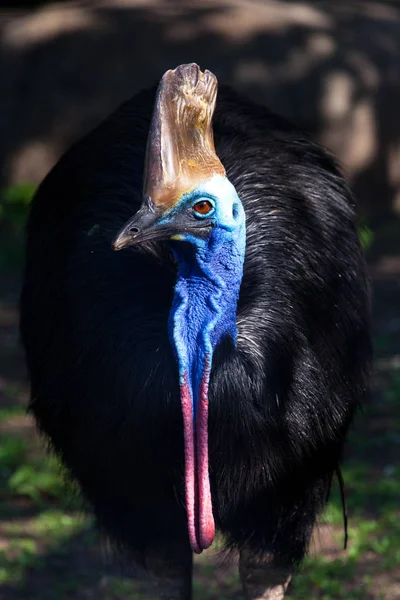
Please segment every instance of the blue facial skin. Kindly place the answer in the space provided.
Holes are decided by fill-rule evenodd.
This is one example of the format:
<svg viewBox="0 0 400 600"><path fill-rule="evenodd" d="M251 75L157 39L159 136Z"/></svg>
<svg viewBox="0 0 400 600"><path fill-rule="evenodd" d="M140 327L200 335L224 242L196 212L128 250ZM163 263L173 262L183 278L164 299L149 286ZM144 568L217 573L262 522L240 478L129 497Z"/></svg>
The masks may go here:
<svg viewBox="0 0 400 600"><path fill-rule="evenodd" d="M194 426L197 412L199 386L202 379L208 380L212 359L213 351L223 336L227 335L231 337L235 345L237 336L236 317L238 296L242 278L246 239L245 216L243 207L234 187L225 177L215 176L192 192L182 197L177 204L162 220L166 223L172 219L177 212L189 210L199 201L205 199L213 204L213 211L206 215L195 215L198 220L211 219L215 225L204 240L189 234L174 236L171 245L178 267L178 275L169 322L169 333L171 342L177 357L181 386L188 384L191 393Z"/></svg>

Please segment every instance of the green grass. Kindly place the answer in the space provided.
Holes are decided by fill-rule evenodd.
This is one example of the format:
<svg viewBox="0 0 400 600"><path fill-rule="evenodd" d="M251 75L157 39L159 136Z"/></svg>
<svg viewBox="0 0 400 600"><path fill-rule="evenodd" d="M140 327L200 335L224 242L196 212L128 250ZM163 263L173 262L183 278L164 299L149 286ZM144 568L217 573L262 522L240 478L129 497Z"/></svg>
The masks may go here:
<svg viewBox="0 0 400 600"><path fill-rule="evenodd" d="M60 463L57 458L44 452L40 441L35 437L33 441L26 439L17 433L3 434L1 438L0 451L0 492L5 500L10 501L16 498L22 498L29 499L34 506L42 507L49 502L55 502L68 509L80 507L80 502L72 485L66 480ZM13 411L7 408L2 414L20 415L20 410Z"/></svg>
<svg viewBox="0 0 400 600"><path fill-rule="evenodd" d="M25 182L0 190L0 268L6 271L14 271L20 269L23 262L24 244L24 229L28 214L30 204L37 187L31 183Z"/></svg>
<svg viewBox="0 0 400 600"><path fill-rule="evenodd" d="M375 237L375 235L371 228L369 227L364 219L361 219L358 225L358 234L361 245L364 251L370 250L373 244Z"/></svg>
<svg viewBox="0 0 400 600"><path fill-rule="evenodd" d="M0 551L0 584L21 583L27 570L33 567L37 568L45 566L42 558L44 553L58 549L73 535L87 528L87 521L79 514L68 514L56 509L49 509L42 512L35 518L21 522L17 521L8 523L2 526L2 534L9 537L11 541L6 549Z"/></svg>
<svg viewBox="0 0 400 600"><path fill-rule="evenodd" d="M296 576L293 582L292 591L286 596L287 600L337 600L341 599L356 600L365 600L367 589L367 583L363 584L359 587L352 589L345 583L355 576L355 565L354 561L346 560L335 560L330 562L316 558L312 560L310 559L304 564L304 572Z"/></svg>
<svg viewBox="0 0 400 600"><path fill-rule="evenodd" d="M384 589L378 595L374 587L374 575L400 570L400 468L398 459L400 454L400 443L395 456L388 455L389 467L377 466L362 461L359 457L361 444L361 455L367 447L375 447L377 440L369 438L364 428L360 428L351 434L349 442L349 458L343 469L350 522L349 533L349 549L336 560L328 560L322 556L311 557L307 559L301 572L295 576L290 594L286 600L363 600L370 597L382 600L386 597ZM375 418L375 412L392 415L396 421L400 408L400 375L395 372L390 379L381 406L373 406L365 411L364 421ZM339 491L335 488L322 520L335 527L335 538L339 548L343 542L342 525L342 510ZM390 440L390 431L385 430L376 435L383 442ZM371 557L371 563L366 570L364 563L367 556Z"/></svg>
<svg viewBox="0 0 400 600"><path fill-rule="evenodd" d="M36 185L26 182L11 186L2 190L0 195L1 199L0 208L0 218L4 223L8 223L15 231L20 231L24 226L26 221L27 211L36 190Z"/></svg>
<svg viewBox="0 0 400 600"><path fill-rule="evenodd" d="M0 585L16 586L16 589L23 584L28 573L33 569L46 569L46 556L49 552L62 554L65 544L79 532L87 531L91 521L76 507L80 504L71 492L71 488L66 484L58 461L44 453L38 443L14 433L2 435L0 447L0 537L8 540L6 547L0 549ZM20 414L20 410L12 411L8 409L2 413L2 423L8 412L12 418ZM65 581L56 586L67 590L69 594L72 589L70 582ZM53 599L70 597L57 594ZM15 507L22 501L20 513ZM28 508L28 516L24 516L24 510Z"/></svg>
<svg viewBox="0 0 400 600"><path fill-rule="evenodd" d="M149 596L137 591L135 583L128 579L116 577L109 577L106 584L104 587L105 595L106 600L115 600L119 599L130 600L147 600Z"/></svg>
<svg viewBox="0 0 400 600"><path fill-rule="evenodd" d="M385 571L389 572L400 568L400 511L393 511L386 508L383 515L376 520L360 517L353 519L353 523L349 530L350 546L347 552L337 560L328 560L322 556L311 557L306 559L302 571L295 576L290 593L286 600L301 600L305 599L332 600L346 599L355 600L365 600L373 584L373 576ZM363 564L366 556L373 557L368 573L364 573Z"/></svg>
<svg viewBox="0 0 400 600"><path fill-rule="evenodd" d="M24 406L18 405L13 405L2 407L0 407L0 422L7 422L16 417L23 417L26 412Z"/></svg>

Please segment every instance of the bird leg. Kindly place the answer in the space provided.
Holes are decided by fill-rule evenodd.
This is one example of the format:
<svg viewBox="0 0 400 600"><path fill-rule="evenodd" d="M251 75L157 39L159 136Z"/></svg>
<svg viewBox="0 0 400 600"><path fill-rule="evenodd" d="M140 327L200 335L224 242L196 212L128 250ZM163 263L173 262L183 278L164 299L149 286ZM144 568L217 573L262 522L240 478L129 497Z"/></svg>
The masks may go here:
<svg viewBox="0 0 400 600"><path fill-rule="evenodd" d="M157 545L153 545L146 550L146 560L149 571L154 579L160 594L160 600L192 600L192 552L188 543L174 543L176 544Z"/></svg>
<svg viewBox="0 0 400 600"><path fill-rule="evenodd" d="M244 592L245 600L283 600L292 575L290 568L278 568L272 565L271 561L262 560L259 558L247 548L243 548L240 553L239 568L240 577Z"/></svg>

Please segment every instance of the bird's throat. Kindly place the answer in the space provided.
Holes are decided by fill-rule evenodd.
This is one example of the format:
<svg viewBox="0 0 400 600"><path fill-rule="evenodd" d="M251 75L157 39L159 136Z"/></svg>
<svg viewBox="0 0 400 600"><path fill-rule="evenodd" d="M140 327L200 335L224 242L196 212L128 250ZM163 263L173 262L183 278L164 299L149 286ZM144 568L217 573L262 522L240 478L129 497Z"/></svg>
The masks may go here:
<svg viewBox="0 0 400 600"><path fill-rule="evenodd" d="M179 244L174 250L178 265L178 276L170 320L170 336L178 362L180 382L180 393L184 428L185 484L189 539L194 552L198 553L212 545L215 529L210 486L208 450L208 411L209 405L208 390L214 349L224 336L230 336L236 344L236 314L238 297L242 275L244 253L231 242L224 244L215 244L199 249L187 244Z"/></svg>

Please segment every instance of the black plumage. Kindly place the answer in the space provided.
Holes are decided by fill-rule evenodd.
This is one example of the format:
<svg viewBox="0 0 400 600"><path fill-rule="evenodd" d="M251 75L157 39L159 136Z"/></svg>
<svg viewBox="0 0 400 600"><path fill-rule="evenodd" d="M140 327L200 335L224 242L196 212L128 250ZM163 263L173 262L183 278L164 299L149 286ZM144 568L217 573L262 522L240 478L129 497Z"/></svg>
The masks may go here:
<svg viewBox="0 0 400 600"><path fill-rule="evenodd" d="M303 559L315 521L326 500L333 475L341 457L347 429L367 390L370 359L368 278L356 231L354 200L332 157L289 123L265 109L237 96L229 87L220 86L214 122L215 148L245 208L247 225L247 248L237 316L239 337L237 350L227 339L215 351L210 386L209 449L212 496L217 527L225 536L227 548L247 543L260 554L272 554L277 562L292 564ZM155 542L168 543L187 537L183 484L183 439L177 367L168 337L168 316L172 302L176 271L167 244L155 244L151 253L128 250L116 253L111 246L116 233L140 206L146 142L154 99L155 89L140 94L127 102L93 132L69 150L42 183L33 202L28 226L26 267L21 303L21 328L32 386L30 409L94 509L98 521L115 541L127 547L139 563L145 562L146 546Z"/></svg>

